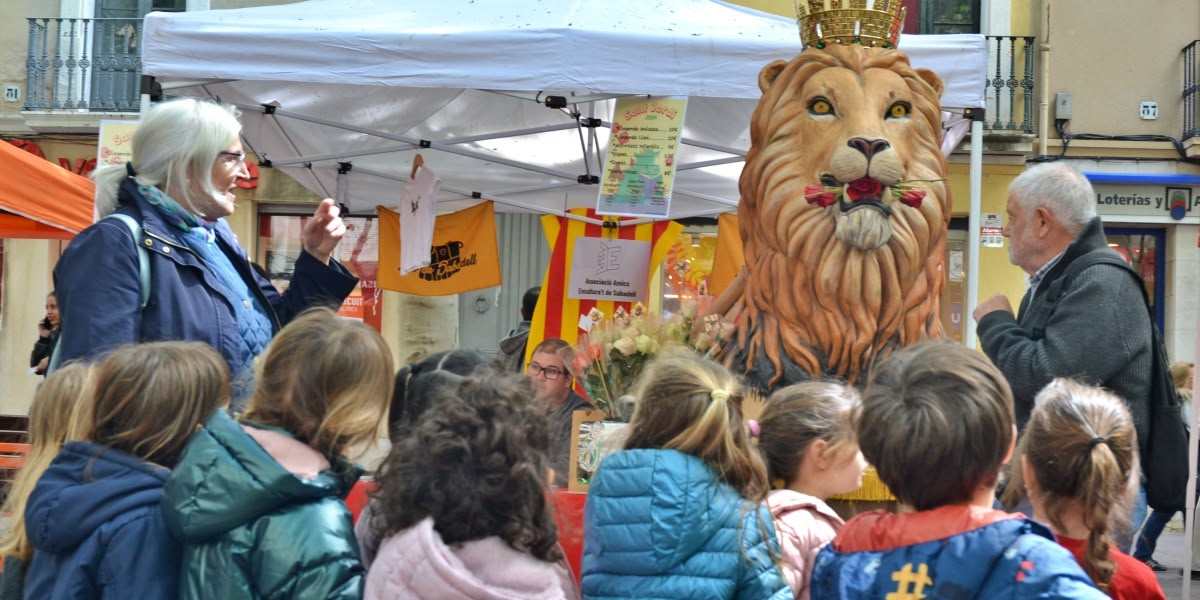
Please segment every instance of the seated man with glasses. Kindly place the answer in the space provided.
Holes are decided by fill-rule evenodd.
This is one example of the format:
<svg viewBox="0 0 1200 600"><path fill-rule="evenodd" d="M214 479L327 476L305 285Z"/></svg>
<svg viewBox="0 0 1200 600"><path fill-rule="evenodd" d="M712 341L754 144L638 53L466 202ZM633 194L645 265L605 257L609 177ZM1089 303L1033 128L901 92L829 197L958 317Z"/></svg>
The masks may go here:
<svg viewBox="0 0 1200 600"><path fill-rule="evenodd" d="M550 448L552 463L555 473L555 485L561 487L567 485L568 465L570 452L572 417L574 411L594 408L592 404L572 389L574 378L568 367L573 361L574 353L570 344L560 338L547 338L535 347L525 372L531 380L538 401L544 405L549 416Z"/></svg>

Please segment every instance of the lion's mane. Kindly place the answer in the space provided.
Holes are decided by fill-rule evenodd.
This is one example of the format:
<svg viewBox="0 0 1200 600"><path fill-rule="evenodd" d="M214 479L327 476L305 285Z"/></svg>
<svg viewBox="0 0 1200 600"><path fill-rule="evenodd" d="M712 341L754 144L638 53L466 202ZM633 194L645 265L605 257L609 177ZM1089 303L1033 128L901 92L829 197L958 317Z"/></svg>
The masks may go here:
<svg viewBox="0 0 1200 600"><path fill-rule="evenodd" d="M947 189L941 181L916 184L928 194L917 209L891 200L890 238L877 248L865 249L847 244L835 233L836 207L822 207L805 201L805 188L818 182L848 138L811 134L808 101L800 96L804 82L825 69L846 68L857 74L861 87L872 69L885 69L899 75L912 94L911 111L903 124L906 134L890 139L901 181L944 179L947 165L941 150L940 80L929 71L913 69L901 51L832 45L827 50L807 49L790 62L777 61L764 69L759 81L764 93L751 119L751 145L740 181L739 225L746 260L741 298L733 305L739 319L736 337L724 351L725 361L765 389L802 380L833 376L854 383L893 349L942 335L938 303L945 284L944 253L951 206ZM872 115L839 115L848 135L876 134L875 127Z"/></svg>

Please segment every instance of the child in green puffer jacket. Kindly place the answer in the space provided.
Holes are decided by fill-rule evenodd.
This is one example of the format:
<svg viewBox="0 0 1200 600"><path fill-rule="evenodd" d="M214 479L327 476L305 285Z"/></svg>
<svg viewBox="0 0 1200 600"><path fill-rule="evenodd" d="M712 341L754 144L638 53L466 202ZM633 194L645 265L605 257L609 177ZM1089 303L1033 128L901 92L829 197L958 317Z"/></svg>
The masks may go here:
<svg viewBox="0 0 1200 600"><path fill-rule="evenodd" d="M363 323L340 318L330 309L317 309L301 315L277 335L266 351L256 389L240 422L221 410L194 435L181 461L166 486L163 504L172 532L184 542L180 598L361 599L364 573L354 535L351 515L343 500L363 470L347 459L353 449L374 439L386 414L393 381L392 355L380 335Z"/></svg>

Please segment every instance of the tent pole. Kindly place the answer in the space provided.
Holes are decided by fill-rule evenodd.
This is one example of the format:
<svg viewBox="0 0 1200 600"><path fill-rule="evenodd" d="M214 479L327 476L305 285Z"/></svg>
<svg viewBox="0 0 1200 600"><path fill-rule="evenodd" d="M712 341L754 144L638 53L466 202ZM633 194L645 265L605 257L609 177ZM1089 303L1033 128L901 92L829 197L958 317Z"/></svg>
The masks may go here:
<svg viewBox="0 0 1200 600"><path fill-rule="evenodd" d="M481 200L494 202L505 205L523 209L535 213L549 214L596 225L603 225L604 221L576 215L563 211L548 209L534 205L487 194L459 189L442 185L441 190L460 195L467 198L472 198L478 193ZM409 181L409 179L370 169L355 167L354 172L397 181Z"/></svg>
<svg viewBox="0 0 1200 600"><path fill-rule="evenodd" d="M965 112L971 119L971 140L969 182L969 202L967 256L968 260L967 273L967 294L962 316L963 332L963 344L972 349L977 345L976 334L972 315L979 301L979 256L981 240L980 230L982 195L982 183L983 129L984 109L973 109Z"/></svg>
<svg viewBox="0 0 1200 600"><path fill-rule="evenodd" d="M676 171L681 171L686 170L703 168L707 167L740 162L744 162L745 158L742 156L732 156L724 158L698 162L683 164L676 167Z"/></svg>

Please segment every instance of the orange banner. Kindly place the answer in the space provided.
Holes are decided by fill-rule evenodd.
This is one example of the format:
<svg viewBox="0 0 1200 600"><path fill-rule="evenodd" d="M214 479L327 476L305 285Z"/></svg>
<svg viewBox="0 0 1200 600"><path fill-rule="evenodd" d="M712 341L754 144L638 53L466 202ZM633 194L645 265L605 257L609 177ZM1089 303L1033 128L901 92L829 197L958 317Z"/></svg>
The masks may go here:
<svg viewBox="0 0 1200 600"><path fill-rule="evenodd" d="M719 296L733 280L741 269L745 262L741 237L738 228L737 214L725 213L718 216L718 224L717 245L708 282L709 292L712 296Z"/></svg>
<svg viewBox="0 0 1200 600"><path fill-rule="evenodd" d="M401 277L399 273L400 249L400 233L399 214L383 206L377 206L380 230L379 270L377 284L381 288L414 295L431 296L448 295L502 285L493 203L488 201L457 212L438 216L435 223L430 265Z"/></svg>

